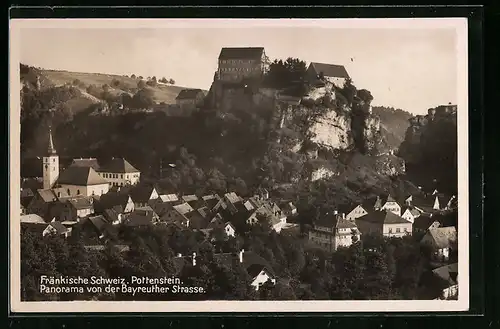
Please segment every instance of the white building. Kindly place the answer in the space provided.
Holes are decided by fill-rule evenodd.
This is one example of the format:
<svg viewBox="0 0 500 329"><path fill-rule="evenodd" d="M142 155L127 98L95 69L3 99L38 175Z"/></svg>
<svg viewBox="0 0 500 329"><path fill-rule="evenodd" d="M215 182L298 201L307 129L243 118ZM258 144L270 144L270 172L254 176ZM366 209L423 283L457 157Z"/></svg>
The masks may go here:
<svg viewBox="0 0 500 329"><path fill-rule="evenodd" d="M43 189L48 189L52 188L57 179L59 172L59 158L56 151L54 146L53 141L51 130L49 130L49 142L48 151L47 155L43 157Z"/></svg>
<svg viewBox="0 0 500 329"><path fill-rule="evenodd" d="M114 158L109 162L98 169L98 174L107 181L113 186L117 186L136 185L140 180L140 171L134 167L126 160L122 158Z"/></svg>

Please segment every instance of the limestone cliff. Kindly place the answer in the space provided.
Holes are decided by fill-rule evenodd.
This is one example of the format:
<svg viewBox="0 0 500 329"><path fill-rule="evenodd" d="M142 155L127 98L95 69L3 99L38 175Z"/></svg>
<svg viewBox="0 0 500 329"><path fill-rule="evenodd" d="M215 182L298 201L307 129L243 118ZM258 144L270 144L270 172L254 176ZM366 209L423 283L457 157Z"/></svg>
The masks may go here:
<svg viewBox="0 0 500 329"><path fill-rule="evenodd" d="M441 190L449 190L450 193L454 193L457 187L457 106L449 104L427 110L429 114L415 116L409 120L410 125L407 129L405 139L399 149L399 156L405 160L408 173L417 181L422 185L432 182L439 185Z"/></svg>

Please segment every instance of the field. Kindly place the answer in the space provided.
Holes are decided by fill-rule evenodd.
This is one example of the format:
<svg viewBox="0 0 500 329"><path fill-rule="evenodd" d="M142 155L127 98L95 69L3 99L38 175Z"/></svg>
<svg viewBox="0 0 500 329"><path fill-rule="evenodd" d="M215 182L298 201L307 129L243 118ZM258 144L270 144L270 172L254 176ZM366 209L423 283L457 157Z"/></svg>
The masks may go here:
<svg viewBox="0 0 500 329"><path fill-rule="evenodd" d="M127 90L123 90L119 88L129 89L136 88L139 80L124 76L98 73L88 73L48 70L42 70L41 73L42 74L55 85L62 85L66 83L71 83L77 79L87 86L92 84L99 86L106 84L110 85L112 80L115 79L119 80L122 87L116 88L111 88L109 92L118 93L128 92ZM181 90L186 89L186 87L158 83L156 87L151 87L154 93L155 102L164 102L167 104L175 104L175 99ZM89 103L93 101L88 98ZM83 100L82 103L86 103Z"/></svg>

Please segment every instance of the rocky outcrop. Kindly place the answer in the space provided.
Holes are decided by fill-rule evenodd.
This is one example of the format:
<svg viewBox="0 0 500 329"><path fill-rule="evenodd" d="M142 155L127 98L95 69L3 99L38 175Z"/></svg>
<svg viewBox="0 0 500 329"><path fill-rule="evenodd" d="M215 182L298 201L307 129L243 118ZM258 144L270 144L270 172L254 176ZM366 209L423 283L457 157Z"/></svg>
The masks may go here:
<svg viewBox="0 0 500 329"><path fill-rule="evenodd" d="M410 125L406 132L405 139L399 149L398 155L405 160L408 174L421 185L425 185L431 183L440 186L439 190L446 190L453 194L457 188L457 107L453 105L449 104L427 110L429 114L416 116L409 120Z"/></svg>

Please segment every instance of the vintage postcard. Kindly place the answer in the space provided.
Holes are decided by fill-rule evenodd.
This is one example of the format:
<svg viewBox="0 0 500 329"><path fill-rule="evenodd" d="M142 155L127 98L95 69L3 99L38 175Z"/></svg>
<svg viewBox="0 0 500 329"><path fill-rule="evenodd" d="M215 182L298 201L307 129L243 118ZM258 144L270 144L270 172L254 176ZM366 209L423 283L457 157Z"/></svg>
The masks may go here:
<svg viewBox="0 0 500 329"><path fill-rule="evenodd" d="M16 19L10 21L10 303L12 312L320 312L465 311L469 308L467 22L465 18L421 19Z"/></svg>

